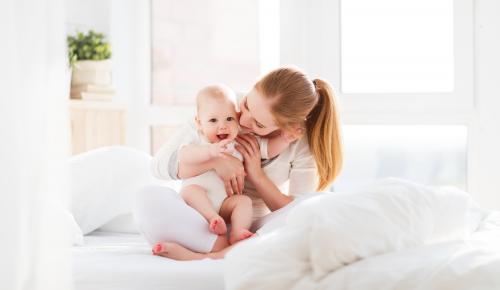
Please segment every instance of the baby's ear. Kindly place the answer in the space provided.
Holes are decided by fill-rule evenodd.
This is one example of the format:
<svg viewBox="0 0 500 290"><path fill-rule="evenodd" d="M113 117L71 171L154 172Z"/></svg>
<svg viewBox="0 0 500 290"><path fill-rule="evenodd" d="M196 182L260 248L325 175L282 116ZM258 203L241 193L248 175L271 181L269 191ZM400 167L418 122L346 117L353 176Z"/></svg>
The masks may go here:
<svg viewBox="0 0 500 290"><path fill-rule="evenodd" d="M201 128L201 123L198 117L196 115L195 119L195 123L197 130L200 130Z"/></svg>

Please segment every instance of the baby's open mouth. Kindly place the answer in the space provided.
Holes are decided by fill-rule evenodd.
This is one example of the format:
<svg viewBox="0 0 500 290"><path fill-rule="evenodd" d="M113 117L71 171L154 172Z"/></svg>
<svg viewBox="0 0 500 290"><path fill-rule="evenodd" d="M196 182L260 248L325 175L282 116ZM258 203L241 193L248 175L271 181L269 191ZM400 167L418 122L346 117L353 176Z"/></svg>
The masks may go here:
<svg viewBox="0 0 500 290"><path fill-rule="evenodd" d="M217 137L220 139L218 140L223 140L229 137L229 134L217 134Z"/></svg>

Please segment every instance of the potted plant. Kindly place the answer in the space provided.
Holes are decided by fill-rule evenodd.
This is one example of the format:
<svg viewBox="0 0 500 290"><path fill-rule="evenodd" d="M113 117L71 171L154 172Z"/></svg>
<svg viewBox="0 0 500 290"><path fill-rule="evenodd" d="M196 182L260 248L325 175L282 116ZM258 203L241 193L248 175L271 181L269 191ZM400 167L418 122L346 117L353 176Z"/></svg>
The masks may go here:
<svg viewBox="0 0 500 290"><path fill-rule="evenodd" d="M111 50L110 45L106 40L104 34L95 32L91 30L86 34L79 32L74 36L67 36L69 62L72 68L71 86L72 90L71 94L73 98L82 98L80 92L109 92L111 90L111 74L112 68L111 59Z"/></svg>

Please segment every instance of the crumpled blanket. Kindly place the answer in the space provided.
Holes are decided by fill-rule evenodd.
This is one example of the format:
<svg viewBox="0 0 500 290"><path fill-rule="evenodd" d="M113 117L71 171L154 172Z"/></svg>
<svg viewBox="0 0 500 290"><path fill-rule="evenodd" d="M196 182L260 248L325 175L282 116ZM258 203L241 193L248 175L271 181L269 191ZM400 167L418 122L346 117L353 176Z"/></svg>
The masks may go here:
<svg viewBox="0 0 500 290"><path fill-rule="evenodd" d="M312 289L329 274L336 270L359 260L373 256L428 244L464 239L477 228L482 218L478 206L467 193L452 187L432 187L394 178L388 178L353 193L324 193L302 201L287 213L284 224L280 227L272 226L270 230L262 229L257 237L242 242L226 254L225 269L225 279L226 289L298 289L303 290Z"/></svg>

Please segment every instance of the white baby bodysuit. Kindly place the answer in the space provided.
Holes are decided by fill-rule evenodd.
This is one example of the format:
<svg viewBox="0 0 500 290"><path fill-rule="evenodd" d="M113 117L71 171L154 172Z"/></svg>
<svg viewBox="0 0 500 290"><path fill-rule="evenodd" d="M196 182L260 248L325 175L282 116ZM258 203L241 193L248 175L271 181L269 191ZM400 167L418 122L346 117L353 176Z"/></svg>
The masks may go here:
<svg viewBox="0 0 500 290"><path fill-rule="evenodd" d="M182 180L182 187L195 184L205 189L208 197L212 203L215 211L219 212L221 205L227 196L223 182L216 173L215 170L210 170L206 172L194 177ZM259 144L262 158L267 159L267 147L268 139L257 137ZM237 142L233 141L228 143L227 147L231 153L229 153L243 162L243 158L241 155L234 147ZM189 140L192 142L186 142L180 145L179 149L188 144L209 144L204 137L198 134L198 138L195 140Z"/></svg>

